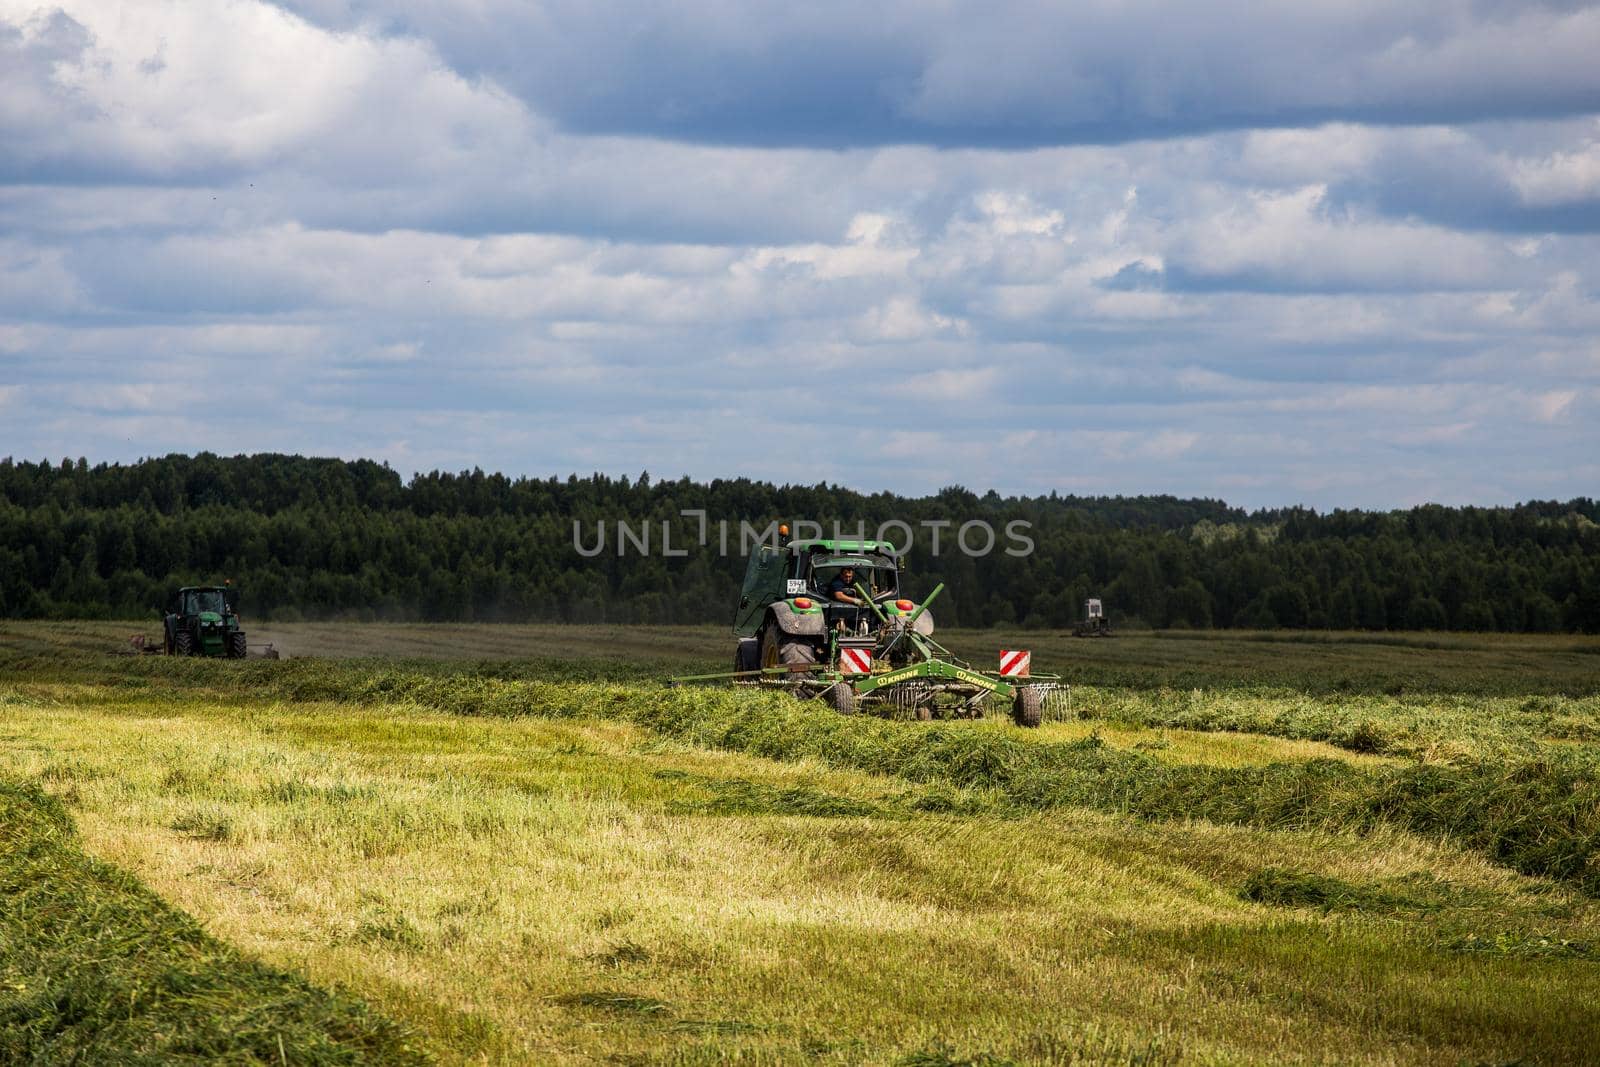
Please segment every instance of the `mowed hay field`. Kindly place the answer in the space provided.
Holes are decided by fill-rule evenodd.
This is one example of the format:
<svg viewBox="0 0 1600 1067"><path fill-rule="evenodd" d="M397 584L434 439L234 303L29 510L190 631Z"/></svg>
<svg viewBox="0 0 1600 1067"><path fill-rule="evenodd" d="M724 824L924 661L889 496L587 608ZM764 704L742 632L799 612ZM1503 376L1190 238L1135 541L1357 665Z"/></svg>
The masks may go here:
<svg viewBox="0 0 1600 1067"><path fill-rule="evenodd" d="M725 630L300 624L251 631L297 659L237 662L111 656L138 624L0 622L0 781L0 834L33 864L15 875L0 926L0 1060L116 1062L204 1058L275 1062L1019 1064L1114 1063L1590 1063L1600 1043L1600 641L1435 635L1147 635L1083 642L1052 634L953 633L947 642L981 664L1001 646L1033 648L1035 666L1074 680L1071 713L1025 733L1001 718L958 724L844 718L781 694L666 687L673 670L720 669L729 644ZM172 1033L222 1010L250 1039L180 1047ZM203 929L182 961L150 963L187 915ZM87 878L102 896L81 922L66 922Z"/></svg>

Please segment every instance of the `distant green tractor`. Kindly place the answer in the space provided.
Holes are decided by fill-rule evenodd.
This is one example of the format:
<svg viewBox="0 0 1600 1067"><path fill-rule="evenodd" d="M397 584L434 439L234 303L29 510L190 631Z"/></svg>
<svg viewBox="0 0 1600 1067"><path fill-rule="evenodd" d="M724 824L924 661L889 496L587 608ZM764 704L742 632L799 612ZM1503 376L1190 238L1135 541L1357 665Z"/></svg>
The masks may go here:
<svg viewBox="0 0 1600 1067"><path fill-rule="evenodd" d="M164 646L167 655L195 655L211 657L244 658L247 652L247 640L235 610L234 591L229 587L184 587L177 593L173 610L164 617Z"/></svg>

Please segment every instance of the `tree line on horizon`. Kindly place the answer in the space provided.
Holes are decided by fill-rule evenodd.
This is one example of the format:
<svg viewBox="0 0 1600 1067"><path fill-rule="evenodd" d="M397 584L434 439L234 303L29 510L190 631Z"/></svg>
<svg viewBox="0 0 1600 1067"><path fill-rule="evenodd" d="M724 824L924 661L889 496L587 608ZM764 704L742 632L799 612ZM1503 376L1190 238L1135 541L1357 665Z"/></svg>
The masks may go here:
<svg viewBox="0 0 1600 1067"><path fill-rule="evenodd" d="M1083 599L1100 596L1116 626L1600 633L1600 505L1588 498L1488 508L1428 505L1396 511L1265 509L1249 512L1216 500L1153 496L1003 496L953 487L922 497L858 493L835 485L780 486L743 478L701 481L595 476L536 479L475 471L419 473L407 481L383 463L270 454L224 457L202 452L117 464L0 460L0 616L19 618L135 618L152 616L180 585L234 581L246 616L281 621L308 619L697 623L730 621L744 570L739 525L804 520L870 535L894 519L914 529L905 582L915 596L945 582L935 613L941 626L1068 627L1081 616ZM949 550L961 523L986 522L999 536L981 557ZM1022 556L1003 531L1022 522L1033 550ZM943 523L944 552L930 552L930 524ZM721 555L717 526L727 521L729 555ZM653 552L638 551L641 536L652 537ZM663 528L675 554L661 553Z"/></svg>

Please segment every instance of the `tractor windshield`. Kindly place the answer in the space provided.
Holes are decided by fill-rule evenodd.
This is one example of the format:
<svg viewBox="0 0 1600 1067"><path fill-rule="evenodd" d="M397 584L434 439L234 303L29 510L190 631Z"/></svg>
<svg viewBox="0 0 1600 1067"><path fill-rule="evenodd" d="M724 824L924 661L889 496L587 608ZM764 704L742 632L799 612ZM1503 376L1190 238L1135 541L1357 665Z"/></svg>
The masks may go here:
<svg viewBox="0 0 1600 1067"><path fill-rule="evenodd" d="M829 597L835 582L843 582L851 586L860 585L875 601L892 596L897 592L898 569L893 560L875 555L853 555L819 558L812 563L811 583L814 590L825 597Z"/></svg>
<svg viewBox="0 0 1600 1067"><path fill-rule="evenodd" d="M190 603L188 611L192 614L208 613L224 614L226 609L224 595L221 590L200 590L192 592L189 596Z"/></svg>

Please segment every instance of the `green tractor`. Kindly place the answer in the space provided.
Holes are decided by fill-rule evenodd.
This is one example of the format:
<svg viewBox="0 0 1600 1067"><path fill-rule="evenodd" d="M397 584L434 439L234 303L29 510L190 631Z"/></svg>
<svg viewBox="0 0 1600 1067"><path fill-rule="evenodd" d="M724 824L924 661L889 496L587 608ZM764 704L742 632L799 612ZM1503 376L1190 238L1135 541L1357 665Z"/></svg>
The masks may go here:
<svg viewBox="0 0 1600 1067"><path fill-rule="evenodd" d="M231 587L202 586L180 588L172 608L164 617L164 648L167 655L197 655L211 657L244 658L247 652L247 641L235 609L235 594Z"/></svg>
<svg viewBox="0 0 1600 1067"><path fill-rule="evenodd" d="M979 717L991 697L1009 702L1012 717L1020 726L1038 726L1047 705L1063 688L1055 676L1017 676L1003 654L1000 671L985 671L962 662L933 639L934 622L928 608L944 588L941 583L920 603L901 594L904 559L891 544L882 541L809 539L760 545L750 558L734 619L733 673L676 678L675 682L730 680L737 684L786 688L800 696L822 699L841 714L853 714L859 709L901 713L916 719ZM846 590L855 602L842 602L833 594Z"/></svg>
<svg viewBox="0 0 1600 1067"><path fill-rule="evenodd" d="M880 617L908 618L918 606L899 597L899 574L903 563L891 544L874 541L798 540L776 549L763 543L750 558L733 627L737 639L733 664L736 672L782 667L800 669L829 660L830 644L846 638L854 643L878 630ZM828 590L834 579L848 572L851 586L863 587L850 593L863 603L852 605L831 600ZM922 634L932 636L933 616L921 610L912 626ZM910 647L897 651L901 659L910 655Z"/></svg>

